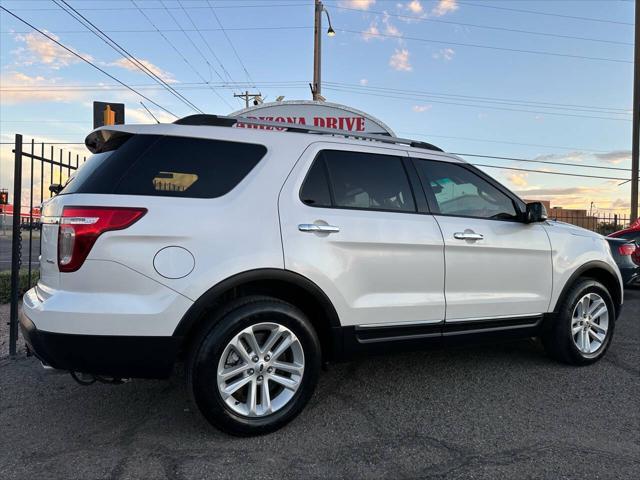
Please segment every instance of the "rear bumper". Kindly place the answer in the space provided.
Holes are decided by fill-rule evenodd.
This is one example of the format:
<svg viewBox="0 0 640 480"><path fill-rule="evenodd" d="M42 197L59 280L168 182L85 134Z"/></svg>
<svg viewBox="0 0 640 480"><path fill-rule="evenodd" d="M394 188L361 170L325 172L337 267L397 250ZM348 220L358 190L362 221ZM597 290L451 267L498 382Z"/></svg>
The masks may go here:
<svg viewBox="0 0 640 480"><path fill-rule="evenodd" d="M34 324L23 311L20 316L20 328L27 345L43 363L56 369L73 371L105 376L123 378L166 378L171 374L180 346L181 337L161 337L82 335L50 332L37 329Z"/></svg>
<svg viewBox="0 0 640 480"><path fill-rule="evenodd" d="M640 281L640 267L634 265L633 267L624 268L620 268L620 272L625 286L633 285L637 285Z"/></svg>

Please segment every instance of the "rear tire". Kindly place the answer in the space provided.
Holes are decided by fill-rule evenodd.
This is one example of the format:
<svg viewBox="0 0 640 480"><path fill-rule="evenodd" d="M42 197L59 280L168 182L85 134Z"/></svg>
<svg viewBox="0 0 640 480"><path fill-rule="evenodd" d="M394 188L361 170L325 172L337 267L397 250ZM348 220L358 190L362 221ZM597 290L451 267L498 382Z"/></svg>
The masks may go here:
<svg viewBox="0 0 640 480"><path fill-rule="evenodd" d="M233 301L212 320L212 324L192 350L187 366L187 382L193 398L200 411L211 424L230 434L244 436L265 434L279 429L298 415L311 397L318 379L321 362L321 348L316 334L305 314L293 305L271 297L253 296Z"/></svg>
<svg viewBox="0 0 640 480"><path fill-rule="evenodd" d="M542 334L542 342L548 355L557 360L572 365L586 365L594 363L604 356L611 342L615 326L615 307L608 291L601 283L591 279L584 278L579 280L571 287L562 300L552 321L551 327Z"/></svg>

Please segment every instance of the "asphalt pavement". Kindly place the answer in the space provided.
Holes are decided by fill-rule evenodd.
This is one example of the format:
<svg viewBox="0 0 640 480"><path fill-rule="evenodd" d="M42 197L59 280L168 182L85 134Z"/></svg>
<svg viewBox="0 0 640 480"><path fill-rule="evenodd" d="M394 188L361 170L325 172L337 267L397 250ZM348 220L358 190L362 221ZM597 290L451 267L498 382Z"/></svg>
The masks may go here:
<svg viewBox="0 0 640 480"><path fill-rule="evenodd" d="M133 381L125 385L80 387L68 376L47 376L34 358L0 359L0 479L210 479L367 478L414 479L422 478L473 479L617 479L638 478L640 463L640 291L630 291L609 352L603 360L589 367L569 367L549 360L534 340L376 357L332 366L321 377L317 392L304 412L288 426L272 435L247 439L233 438L209 427L190 401L180 375L169 381Z"/></svg>

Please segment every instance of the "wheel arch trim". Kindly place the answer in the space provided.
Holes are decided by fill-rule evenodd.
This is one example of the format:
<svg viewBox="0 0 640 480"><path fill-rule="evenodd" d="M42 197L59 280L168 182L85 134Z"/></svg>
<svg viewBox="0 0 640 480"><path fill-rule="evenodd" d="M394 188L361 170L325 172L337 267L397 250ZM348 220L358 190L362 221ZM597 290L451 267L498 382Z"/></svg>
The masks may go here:
<svg viewBox="0 0 640 480"><path fill-rule="evenodd" d="M623 292L619 277L612 266L605 262L598 260L593 260L582 265L576 269L565 283L560 293L553 306L553 312L556 312L559 305L566 294L576 280L591 271L599 271L605 273L615 286L615 290L610 292L616 310L615 314L618 315L623 299ZM609 285L604 286L609 287Z"/></svg>
<svg viewBox="0 0 640 480"><path fill-rule="evenodd" d="M238 273L219 282L212 287L199 297L184 315L173 332L173 336L186 337L198 324L202 316L211 305L226 293L236 288L258 282L264 282L273 281L283 283L288 283L302 289L311 296L321 305L328 320L330 328L337 328L341 326L337 312L330 299L318 285L306 277L289 270L273 268L262 268Z"/></svg>

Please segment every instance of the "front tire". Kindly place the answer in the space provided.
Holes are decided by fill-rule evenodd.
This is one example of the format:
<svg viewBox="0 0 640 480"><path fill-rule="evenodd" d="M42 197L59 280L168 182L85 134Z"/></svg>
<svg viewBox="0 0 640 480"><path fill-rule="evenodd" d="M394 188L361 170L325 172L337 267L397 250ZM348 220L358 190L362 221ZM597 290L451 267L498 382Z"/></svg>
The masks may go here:
<svg viewBox="0 0 640 480"><path fill-rule="evenodd" d="M595 362L603 357L611 342L615 325L615 307L608 291L601 283L591 279L581 279L570 289L562 300L554 317L550 328L543 333L542 341L547 353L553 358L571 365L587 365Z"/></svg>
<svg viewBox="0 0 640 480"><path fill-rule="evenodd" d="M243 436L265 434L279 429L298 415L311 397L318 379L321 362L321 352L318 338L309 320L299 309L288 303L270 297L254 296L233 301L212 321L212 325L192 352L187 368L187 381L196 404L207 420L216 427L231 434Z"/></svg>

